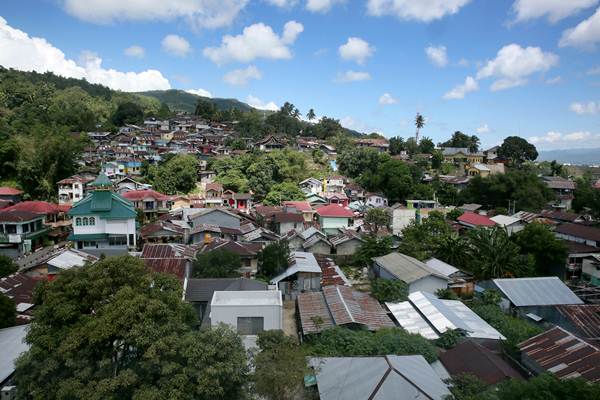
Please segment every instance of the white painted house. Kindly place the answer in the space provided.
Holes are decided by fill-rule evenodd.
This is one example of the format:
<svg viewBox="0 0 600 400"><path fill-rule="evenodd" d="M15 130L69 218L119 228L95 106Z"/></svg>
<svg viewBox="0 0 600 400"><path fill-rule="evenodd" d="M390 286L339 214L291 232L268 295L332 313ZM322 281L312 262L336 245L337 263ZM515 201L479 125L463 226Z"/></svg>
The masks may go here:
<svg viewBox="0 0 600 400"><path fill-rule="evenodd" d="M58 188L58 201L60 205L71 205L83 199L86 193L86 184L94 180L94 178L89 176L75 175L57 182Z"/></svg>
<svg viewBox="0 0 600 400"><path fill-rule="evenodd" d="M222 323L230 326L241 335L256 335L261 332L267 330L281 330L283 326L283 306L282 295L279 290L263 291L215 291L212 298L210 316L211 326L216 326Z"/></svg>
<svg viewBox="0 0 600 400"><path fill-rule="evenodd" d="M105 175L101 174L90 186L94 188L85 198L74 205L68 213L72 220L73 231L68 239L73 242L75 248L97 256L104 254L108 256L126 253L129 250L135 248L137 244L136 233L136 223L135 219L137 214L133 204L119 195L110 191L112 184Z"/></svg>

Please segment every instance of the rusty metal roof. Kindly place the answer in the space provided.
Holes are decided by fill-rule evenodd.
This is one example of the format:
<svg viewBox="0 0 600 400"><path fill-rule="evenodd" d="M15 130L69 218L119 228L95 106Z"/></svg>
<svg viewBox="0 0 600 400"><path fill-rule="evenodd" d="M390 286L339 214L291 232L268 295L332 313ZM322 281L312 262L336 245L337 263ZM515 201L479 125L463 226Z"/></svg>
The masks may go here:
<svg viewBox="0 0 600 400"><path fill-rule="evenodd" d="M559 327L555 327L539 335L533 337L519 344L520 351L534 362L542 369L552 373L560 379L565 379L577 377L583 378L591 382L600 382L600 349L579 338L567 331Z"/></svg>
<svg viewBox="0 0 600 400"><path fill-rule="evenodd" d="M569 320L569 322L575 326L583 338L589 341L593 341L597 344L600 344L600 305L595 305L590 304L586 305L562 305L556 307L559 313Z"/></svg>

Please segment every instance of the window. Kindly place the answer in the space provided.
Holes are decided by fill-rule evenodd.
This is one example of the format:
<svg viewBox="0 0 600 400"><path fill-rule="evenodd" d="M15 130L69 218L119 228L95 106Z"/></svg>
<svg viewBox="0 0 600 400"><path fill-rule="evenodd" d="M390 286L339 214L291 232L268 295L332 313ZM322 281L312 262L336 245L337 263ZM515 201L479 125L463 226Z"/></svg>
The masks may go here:
<svg viewBox="0 0 600 400"><path fill-rule="evenodd" d="M79 217L77 218L76 218L75 222L76 226L80 226L82 225L81 218Z"/></svg>
<svg viewBox="0 0 600 400"><path fill-rule="evenodd" d="M238 334L243 335L256 335L264 330L264 317L237 317L237 330Z"/></svg>
<svg viewBox="0 0 600 400"><path fill-rule="evenodd" d="M87 226L89 223L88 219L87 217L83 217L83 226Z"/></svg>
<svg viewBox="0 0 600 400"><path fill-rule="evenodd" d="M23 226L22 224L22 232L24 233L28 233L30 229L29 230L29 226L28 224L24 224Z"/></svg>
<svg viewBox="0 0 600 400"><path fill-rule="evenodd" d="M90 217L89 220L89 224L90 226L94 226L95 224L95 219L94 217Z"/></svg>
<svg viewBox="0 0 600 400"><path fill-rule="evenodd" d="M112 236L114 237L109 237L109 245L114 246L123 246L127 245L127 240L126 236Z"/></svg>
<svg viewBox="0 0 600 400"><path fill-rule="evenodd" d="M7 235L8 234L16 234L17 232L16 225L6 225L5 227Z"/></svg>

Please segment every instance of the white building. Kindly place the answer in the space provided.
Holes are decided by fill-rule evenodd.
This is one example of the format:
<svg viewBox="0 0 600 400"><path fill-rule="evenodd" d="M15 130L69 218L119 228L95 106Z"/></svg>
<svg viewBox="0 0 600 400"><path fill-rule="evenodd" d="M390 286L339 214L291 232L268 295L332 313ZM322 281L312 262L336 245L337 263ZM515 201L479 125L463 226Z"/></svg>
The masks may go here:
<svg viewBox="0 0 600 400"><path fill-rule="evenodd" d="M126 253L129 250L135 248L137 244L135 219L137 214L133 204L119 195L110 191L111 183L105 175L101 174L90 186L94 188L84 199L74 205L68 213L72 220L73 231L68 239L74 243L76 249L81 250L96 256L103 254L108 256Z"/></svg>
<svg viewBox="0 0 600 400"><path fill-rule="evenodd" d="M421 219L428 218L430 211L438 211L444 213L448 210L439 206L435 200L406 200L406 206L399 204L392 206L390 210L391 216L392 231L394 235L400 236L402 230L413 222Z"/></svg>
<svg viewBox="0 0 600 400"><path fill-rule="evenodd" d="M489 218L493 221L498 225L506 229L509 235L515 233L524 229L524 223L521 219L514 216L500 215L496 215L496 216Z"/></svg>
<svg viewBox="0 0 600 400"><path fill-rule="evenodd" d="M270 290L268 291L215 291L212 298L210 316L211 326L216 326L222 323L229 325L241 335L256 335L261 332L267 330L281 330L283 327L283 304L281 292L277 290Z"/></svg>
<svg viewBox="0 0 600 400"><path fill-rule="evenodd" d="M71 205L83 199L86 193L86 184L94 180L94 178L89 176L75 175L57 182L58 188L58 201L60 205Z"/></svg>

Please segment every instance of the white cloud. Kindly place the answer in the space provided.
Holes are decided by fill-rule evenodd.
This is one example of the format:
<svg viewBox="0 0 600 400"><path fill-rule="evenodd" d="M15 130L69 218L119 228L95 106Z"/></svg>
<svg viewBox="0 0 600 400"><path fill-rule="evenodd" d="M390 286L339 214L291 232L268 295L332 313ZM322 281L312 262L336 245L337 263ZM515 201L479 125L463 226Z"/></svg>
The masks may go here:
<svg viewBox="0 0 600 400"><path fill-rule="evenodd" d="M463 99L467 93L479 90L478 82L471 76L467 76L464 83L457 86L448 92L444 94L443 99Z"/></svg>
<svg viewBox="0 0 600 400"><path fill-rule="evenodd" d="M257 97L250 95L248 95L246 99L246 103L255 108L260 110L264 110L275 111L279 110L279 107L273 102L272 101L267 103L262 101L262 100Z"/></svg>
<svg viewBox="0 0 600 400"><path fill-rule="evenodd" d="M596 66L596 67L591 68L586 71L586 74L589 75L600 75L600 66Z"/></svg>
<svg viewBox="0 0 600 400"><path fill-rule="evenodd" d="M597 44L600 43L600 6L593 15L587 19L581 22L575 27L564 31L559 42L559 47L568 47L566 46L577 47L587 49L594 49Z"/></svg>
<svg viewBox="0 0 600 400"><path fill-rule="evenodd" d="M382 105L390 105L398 103L398 100L388 93L384 93L379 99L379 104Z"/></svg>
<svg viewBox="0 0 600 400"><path fill-rule="evenodd" d="M425 52L430 61L437 67L444 67L448 64L447 49L445 46L429 46L425 48Z"/></svg>
<svg viewBox="0 0 600 400"><path fill-rule="evenodd" d="M0 17L0 65L18 70L44 72L49 71L61 76L74 78L85 79L92 83L102 84L114 89L128 91L163 90L171 87L169 81L157 70L151 69L137 73L133 72L123 72L112 69L106 69L102 67L102 59L93 53L89 52L84 53L80 64L71 59L66 58L65 54L43 38L35 37L30 37L27 33L9 26L4 18Z"/></svg>
<svg viewBox="0 0 600 400"><path fill-rule="evenodd" d="M211 97L213 97L210 91L200 88L196 89L187 89L186 92L203 97L213 98Z"/></svg>
<svg viewBox="0 0 600 400"><path fill-rule="evenodd" d="M367 72L349 70L343 73L339 73L336 79L336 82L343 83L359 81L365 81L371 79L371 75Z"/></svg>
<svg viewBox="0 0 600 400"><path fill-rule="evenodd" d="M230 25L247 4L248 0L144 0L61 0L63 8L70 14L82 20L93 23L105 24L124 21L170 21L178 19L184 20L194 29L208 28L212 29Z"/></svg>
<svg viewBox="0 0 600 400"><path fill-rule="evenodd" d="M185 57L192 51L190 43L187 40L180 36L174 34L170 34L165 36L161 42L162 47L164 51L175 56L181 57Z"/></svg>
<svg viewBox="0 0 600 400"><path fill-rule="evenodd" d="M267 3L277 7L284 8L289 8L297 4L297 0L263 0Z"/></svg>
<svg viewBox="0 0 600 400"><path fill-rule="evenodd" d="M577 131L566 134L554 131L548 131L545 135L539 136L534 136L527 138L531 143L546 148L558 148L562 149L567 148L575 148L584 146L588 147L589 146L593 147L599 145L600 145L600 134L593 134L588 131Z"/></svg>
<svg viewBox="0 0 600 400"><path fill-rule="evenodd" d="M557 77L550 78L545 81L547 85L548 84L551 85L555 85L561 83L562 81L562 77L560 76L555 76Z"/></svg>
<svg viewBox="0 0 600 400"><path fill-rule="evenodd" d="M477 72L477 79L492 78L496 79L491 86L491 91L497 91L523 85L527 83L527 78L534 73L547 71L558 64L559 58L556 54L542 51L539 47L530 47L524 48L517 44L510 44L499 50L495 59L489 61Z"/></svg>
<svg viewBox="0 0 600 400"><path fill-rule="evenodd" d="M367 59L373 55L375 48L366 41L360 38L354 37L349 37L346 43L339 47L338 51L342 59L354 61L361 65L365 63Z"/></svg>
<svg viewBox="0 0 600 400"><path fill-rule="evenodd" d="M479 134L483 134L488 133L491 131L489 125L487 124L483 124L483 125L477 128L476 131Z"/></svg>
<svg viewBox="0 0 600 400"><path fill-rule="evenodd" d="M423 22L430 22L434 20L440 19L448 15L456 14L461 8L470 2L470 0L368 0L367 7L368 14L375 16L391 15L403 20L415 20Z"/></svg>
<svg viewBox="0 0 600 400"><path fill-rule="evenodd" d="M581 115L588 114L596 114L600 113L600 102L590 101L586 103L575 102L570 105L570 110L577 114Z"/></svg>
<svg viewBox="0 0 600 400"><path fill-rule="evenodd" d="M351 116L344 116L340 121L340 123L343 127L364 133L370 133L374 132L381 133L381 130Z"/></svg>
<svg viewBox="0 0 600 400"><path fill-rule="evenodd" d="M516 21L523 21L542 17L546 17L551 23L555 23L565 18L576 14L581 11L597 4L599 0L516 0L513 4L513 10L516 14Z"/></svg>
<svg viewBox="0 0 600 400"><path fill-rule="evenodd" d="M336 4L342 3L346 0L307 0L306 8L310 11L320 13L326 13Z"/></svg>
<svg viewBox="0 0 600 400"><path fill-rule="evenodd" d="M223 80L231 85L240 86L246 85L252 78L258 80L262 78L262 74L258 68L253 65L251 65L246 68L242 69L236 69L231 71L224 75Z"/></svg>
<svg viewBox="0 0 600 400"><path fill-rule="evenodd" d="M124 50L124 54L127 56L137 58L143 58L145 55L145 50L143 47L136 45L132 45Z"/></svg>
<svg viewBox="0 0 600 400"><path fill-rule="evenodd" d="M222 42L220 47L208 47L204 49L203 54L215 63L221 65L231 61L235 61L247 63L259 58L274 59L290 59L292 54L288 46L294 43L298 36L304 29L303 25L295 21L288 21L284 26L283 32L281 36L276 34L271 27L261 23L254 24L245 28L242 34L235 36L227 35L222 38Z"/></svg>

